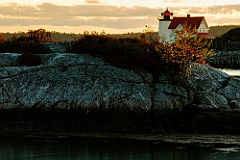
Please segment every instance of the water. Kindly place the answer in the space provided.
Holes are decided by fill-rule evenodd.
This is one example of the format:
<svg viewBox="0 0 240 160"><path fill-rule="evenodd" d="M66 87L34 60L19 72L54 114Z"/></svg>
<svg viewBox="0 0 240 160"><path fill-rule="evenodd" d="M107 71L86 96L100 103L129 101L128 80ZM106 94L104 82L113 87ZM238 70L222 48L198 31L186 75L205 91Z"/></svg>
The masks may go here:
<svg viewBox="0 0 240 160"><path fill-rule="evenodd" d="M217 160L235 160L240 159L240 148L236 147L222 148L216 148L208 146L209 147L204 146L200 147L175 145L169 145L153 142L139 141L107 140L85 139L69 140L71 139L22 139L12 138L8 139L4 138L0 142L0 159L3 160Z"/></svg>
<svg viewBox="0 0 240 160"><path fill-rule="evenodd" d="M222 69L220 70L230 75L235 76L240 76L240 69Z"/></svg>

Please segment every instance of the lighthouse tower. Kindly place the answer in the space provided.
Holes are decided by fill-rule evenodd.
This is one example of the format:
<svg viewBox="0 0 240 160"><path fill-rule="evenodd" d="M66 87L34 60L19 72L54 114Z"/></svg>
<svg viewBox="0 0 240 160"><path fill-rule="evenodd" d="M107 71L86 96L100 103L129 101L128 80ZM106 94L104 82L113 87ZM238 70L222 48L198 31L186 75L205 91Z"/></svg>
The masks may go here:
<svg viewBox="0 0 240 160"><path fill-rule="evenodd" d="M164 40L166 42L170 42L170 30L168 28L171 22L173 15L174 14L169 11L168 12L168 7L165 12L161 13L161 16L158 17L159 22L159 26L158 35L160 39L160 40Z"/></svg>

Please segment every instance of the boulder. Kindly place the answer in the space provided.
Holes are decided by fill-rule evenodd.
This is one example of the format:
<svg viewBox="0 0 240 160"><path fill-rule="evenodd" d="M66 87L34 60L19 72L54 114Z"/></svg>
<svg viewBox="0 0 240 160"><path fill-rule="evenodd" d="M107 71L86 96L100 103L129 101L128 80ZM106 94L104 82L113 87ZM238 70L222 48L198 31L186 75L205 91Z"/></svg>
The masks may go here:
<svg viewBox="0 0 240 160"><path fill-rule="evenodd" d="M195 92L198 91L203 91L208 93L217 91L227 84L229 80L231 77L227 74L219 70L209 66L201 64L193 63L195 64L190 64L188 67L190 68L183 79L182 83L183 83L185 88L189 88L194 90Z"/></svg>
<svg viewBox="0 0 240 160"><path fill-rule="evenodd" d="M153 102L154 110L160 110L167 111L165 110L171 111L175 110L176 111L181 111L184 107L189 105L188 95L186 90L183 87L179 86L173 86L169 84L156 84L154 89L155 91L153 97Z"/></svg>
<svg viewBox="0 0 240 160"><path fill-rule="evenodd" d="M48 60L40 66L28 67L24 66L14 67L1 67L1 81L2 85L0 90L3 96L1 98L1 108L8 108L15 107L28 108L40 103L47 108L52 106L64 108L74 103L76 106L89 108L90 107L121 107L126 106L131 108L138 107L148 111L151 109L151 91L150 84L144 82L144 80L137 74L132 71L116 68L100 60L87 55L63 54L56 54L49 56Z"/></svg>
<svg viewBox="0 0 240 160"><path fill-rule="evenodd" d="M150 73L144 72L137 72L112 66L98 58L93 57L87 54L56 53L52 54L39 55L42 64L34 66L24 66L17 65L17 60L20 55L16 54L5 53L0 55L1 59L0 64L0 120L5 122L0 123L0 130L11 130L9 126L20 125L19 130L32 130L42 128L56 128L65 130L91 131L138 132L141 127L141 132L164 133L181 131L183 133L199 131L204 131L196 126L203 127L206 122L202 122L208 118L215 114L204 114L215 112L221 113L225 112L229 114L228 119L231 119L230 112L238 112L240 107L240 78L232 77L218 70L208 66L199 64L191 64L191 70L185 75L178 75L179 84L169 83L165 81L166 77L159 77L159 81L153 81L153 77ZM211 121L211 125L217 123L221 117L217 117ZM237 131L238 129L234 123L229 126L234 126Z"/></svg>
<svg viewBox="0 0 240 160"><path fill-rule="evenodd" d="M200 91L197 95L197 99L198 103L196 107L197 107L198 110L227 110L231 110L231 108L228 104L228 100L222 95L220 95L214 92L206 93L202 91Z"/></svg>
<svg viewBox="0 0 240 160"><path fill-rule="evenodd" d="M232 100L240 100L240 85L239 81L240 83L240 78L236 78L234 77L232 78L231 78L223 88L218 91L218 94L221 94L229 100L231 101Z"/></svg>
<svg viewBox="0 0 240 160"><path fill-rule="evenodd" d="M17 65L17 60L21 54L15 53L1 53L0 56L0 66L13 66Z"/></svg>
<svg viewBox="0 0 240 160"><path fill-rule="evenodd" d="M148 73L137 73L133 71L112 66L98 58L93 57L87 54L59 54L59 53L44 55L40 55L43 64L35 66L14 66L20 54L15 54L5 53L0 55L2 57L0 67L1 88L0 86L1 95L0 100L2 108L12 108L16 107L27 108L40 104L47 108L53 106L62 108L74 104L75 106L88 108L91 107L101 107L105 108L112 107L119 107L140 108L149 112L153 110L180 110L189 108L187 107L195 106L199 109L205 109L228 110L232 108L238 108L240 99L240 87L239 78L235 78L209 66L197 64L191 64L191 70L183 77L179 78L179 85L175 85L168 83L163 83L160 81L154 84L152 75Z"/></svg>

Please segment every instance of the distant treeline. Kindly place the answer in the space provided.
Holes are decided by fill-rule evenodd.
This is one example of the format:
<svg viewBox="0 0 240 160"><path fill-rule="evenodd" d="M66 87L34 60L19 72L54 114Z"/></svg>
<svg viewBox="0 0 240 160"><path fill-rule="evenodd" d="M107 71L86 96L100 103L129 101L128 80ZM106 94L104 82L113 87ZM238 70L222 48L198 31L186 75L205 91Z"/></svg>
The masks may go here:
<svg viewBox="0 0 240 160"><path fill-rule="evenodd" d="M217 37L219 37L231 30L236 28L240 27L240 25L225 25L221 26L219 25L217 26L213 26L209 27L209 33L210 33L216 36Z"/></svg>
<svg viewBox="0 0 240 160"><path fill-rule="evenodd" d="M67 33L62 33L53 31L51 37L52 35L52 40L55 42L65 42L72 41L76 39L79 39L82 35L83 34ZM14 37L18 38L19 37L24 36L28 36L28 33L24 32L18 32L16 33L1 33L8 39L10 39Z"/></svg>
<svg viewBox="0 0 240 160"><path fill-rule="evenodd" d="M78 33L80 34L72 33L64 33L52 31L52 40L58 42L65 42L72 41L76 40L80 38L85 34L83 33ZM225 25L223 26L213 26L209 27L209 32L217 37L221 36L226 33L232 29L239 27L240 27L240 25ZM1 33L6 36L5 37L9 39L13 37L13 36L18 37L22 36L26 36L29 34L26 32L17 32L15 33ZM137 36L135 37L140 37L141 33L125 33L120 35L127 37L132 36L130 37ZM114 33L113 36L115 36Z"/></svg>

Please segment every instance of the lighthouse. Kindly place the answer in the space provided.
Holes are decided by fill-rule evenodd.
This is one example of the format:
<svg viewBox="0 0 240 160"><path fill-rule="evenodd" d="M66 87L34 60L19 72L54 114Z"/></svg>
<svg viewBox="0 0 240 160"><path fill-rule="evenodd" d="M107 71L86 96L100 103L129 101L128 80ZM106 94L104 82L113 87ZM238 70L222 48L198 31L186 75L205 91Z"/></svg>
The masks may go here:
<svg viewBox="0 0 240 160"><path fill-rule="evenodd" d="M161 41L168 42L170 42L170 32L171 32L168 28L172 20L173 14L174 13L171 13L168 9L168 7L165 12L161 13L161 16L158 17L159 22L159 26L158 35Z"/></svg>

